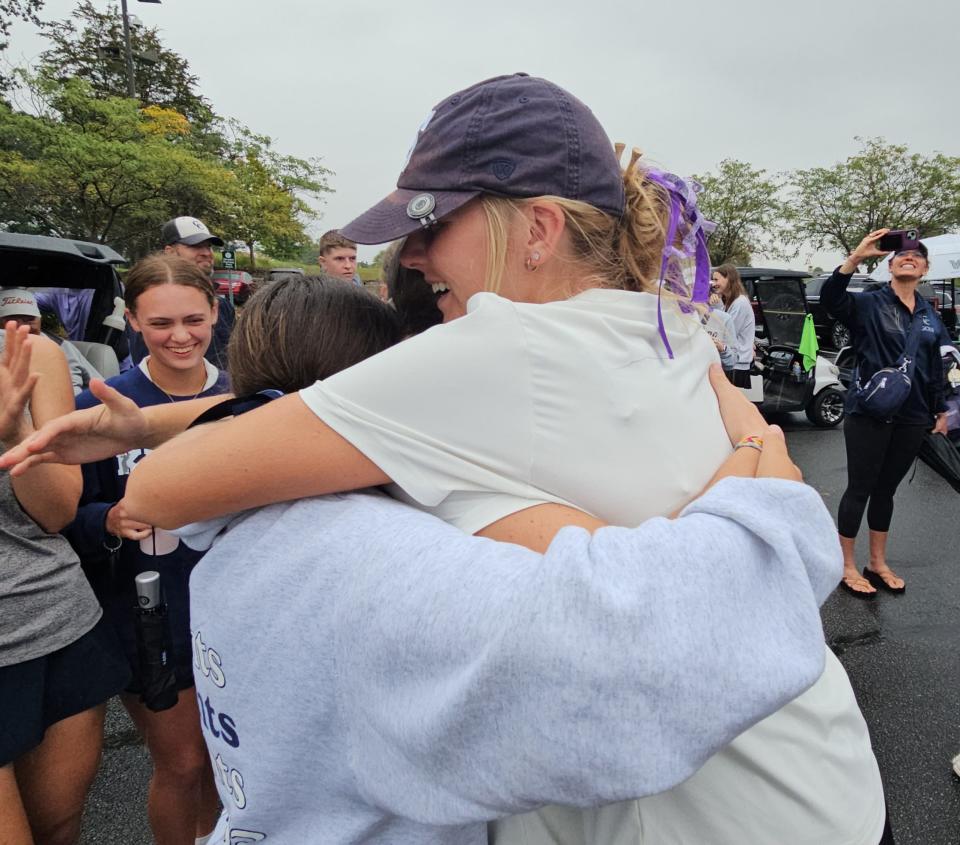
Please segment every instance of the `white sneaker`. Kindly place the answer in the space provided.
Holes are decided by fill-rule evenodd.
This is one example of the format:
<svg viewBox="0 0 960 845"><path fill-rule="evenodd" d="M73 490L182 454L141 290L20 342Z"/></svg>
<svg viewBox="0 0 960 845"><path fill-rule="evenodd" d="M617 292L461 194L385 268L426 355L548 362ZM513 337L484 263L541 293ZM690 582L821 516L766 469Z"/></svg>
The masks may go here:
<svg viewBox="0 0 960 845"><path fill-rule="evenodd" d="M953 758L952 763L952 767L955 774L960 778L960 753Z"/></svg>

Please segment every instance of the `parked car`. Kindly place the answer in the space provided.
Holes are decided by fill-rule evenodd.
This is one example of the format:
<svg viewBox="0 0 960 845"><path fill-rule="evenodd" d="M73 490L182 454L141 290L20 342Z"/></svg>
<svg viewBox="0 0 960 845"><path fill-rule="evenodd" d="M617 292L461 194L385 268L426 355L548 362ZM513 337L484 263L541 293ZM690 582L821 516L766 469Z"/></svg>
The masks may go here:
<svg viewBox="0 0 960 845"><path fill-rule="evenodd" d="M305 271L300 268L274 268L269 271L267 275L267 280L270 281L292 275L305 275Z"/></svg>
<svg viewBox="0 0 960 845"><path fill-rule="evenodd" d="M951 337L955 339L960 338L960 286L955 279L943 281L933 281L929 283L939 301L938 306L944 323Z"/></svg>
<svg viewBox="0 0 960 845"><path fill-rule="evenodd" d="M123 289L116 267L127 263L123 256L105 244L45 236L0 232L0 278L5 286L18 286L30 289L37 294L42 315L53 315L66 330L69 338L104 376L118 372L118 362L127 356L127 343L124 336Z"/></svg>
<svg viewBox="0 0 960 845"><path fill-rule="evenodd" d="M772 280L799 279L805 282L810 277L808 272L771 268L737 267L738 271L752 305L756 324L755 334L759 338L768 338L768 333L763 314L757 302L755 283L759 280ZM776 303L771 302L767 304L768 310L776 308Z"/></svg>
<svg viewBox="0 0 960 845"><path fill-rule="evenodd" d="M249 297L253 290L253 278L249 272L238 270L221 270L214 271L212 278L217 295L229 298L232 292L233 301L242 305Z"/></svg>
<svg viewBox="0 0 960 845"><path fill-rule="evenodd" d="M839 350L851 344L851 334L849 328L829 314L820 302L820 295L823 284L829 279L831 274L823 274L808 280L806 288L807 309L813 316L819 340L822 346ZM950 307L945 309L944 304L947 297L943 289L939 294L932 283L922 281L918 286L917 291L938 309L949 329L952 324L954 331L956 326L956 315L953 309L953 300L950 296ZM872 279L867 274L854 274L847 288L849 293L856 294L874 290L889 283ZM948 309L950 314L945 314Z"/></svg>

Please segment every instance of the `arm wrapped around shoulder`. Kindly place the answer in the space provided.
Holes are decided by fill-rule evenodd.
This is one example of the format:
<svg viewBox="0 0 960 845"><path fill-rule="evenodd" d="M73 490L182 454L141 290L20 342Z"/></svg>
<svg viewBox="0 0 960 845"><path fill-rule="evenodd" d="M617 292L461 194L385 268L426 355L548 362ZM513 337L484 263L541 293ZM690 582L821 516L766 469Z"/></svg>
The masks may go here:
<svg viewBox="0 0 960 845"><path fill-rule="evenodd" d="M592 806L663 791L685 780L723 745L807 689L823 672L825 648L818 604L839 580L842 565L835 527L817 493L803 484L775 479L723 479L675 519L655 518L636 528L562 529L543 557L515 547L462 536L427 523L390 534L388 554L367 552L345 590L336 628L341 704L350 714L350 739L359 787L375 803L405 817L435 824L457 824L521 812L547 803ZM385 543L375 532L364 539L364 546Z"/></svg>

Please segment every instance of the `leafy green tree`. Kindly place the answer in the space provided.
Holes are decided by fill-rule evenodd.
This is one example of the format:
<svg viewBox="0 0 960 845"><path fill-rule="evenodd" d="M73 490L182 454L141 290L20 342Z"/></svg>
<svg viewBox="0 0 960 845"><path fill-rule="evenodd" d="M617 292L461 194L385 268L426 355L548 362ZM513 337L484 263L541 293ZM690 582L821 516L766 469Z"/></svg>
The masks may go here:
<svg viewBox="0 0 960 845"><path fill-rule="evenodd" d="M14 19L19 19L39 25L38 13L46 0L0 0L0 50L6 50L11 27Z"/></svg>
<svg viewBox="0 0 960 845"><path fill-rule="evenodd" d="M69 19L41 24L41 31L51 45L41 54L40 72L60 81L78 77L88 83L93 96L101 98L127 97L127 81L121 13L116 5L108 5L105 11L98 11L89 0L81 0ZM130 21L130 38L133 57L135 90L141 103L173 110L185 116L196 129L209 129L216 119L211 106L197 91L198 80L190 71L187 61L178 54L164 47L156 29Z"/></svg>
<svg viewBox="0 0 960 845"><path fill-rule="evenodd" d="M831 167L795 171L790 179L792 191L788 204L789 229L794 239L808 242L819 250L826 247L850 254L866 234L879 228L917 228L925 236L941 234L960 225L960 159L937 153L927 156L909 152L907 146L887 143L882 138L858 139L862 147L858 153ZM869 270L876 265L877 259L867 261Z"/></svg>
<svg viewBox="0 0 960 845"><path fill-rule="evenodd" d="M253 264L256 247L279 258L295 258L314 247L304 227L317 215L308 201L328 191L327 171L316 158L302 159L279 152L269 137L255 133L235 120L221 120L200 93L185 59L162 45L156 30L133 24L132 37L138 99L128 99L122 44L122 19L115 6L99 12L89 0L82 0L69 21L45 24L42 31L50 42L37 72L15 71L17 104L0 107L0 220L8 229L110 242L134 258L156 247L161 222L179 214L195 214L224 237L246 243Z"/></svg>
<svg viewBox="0 0 960 845"><path fill-rule="evenodd" d="M703 188L696 201L707 218L716 224L716 228L709 238L708 245L711 261L715 265L724 263L749 264L753 253L778 254L782 252L776 238L783 215L783 206L779 198L780 184L776 178L767 177L765 170L752 168L748 163L732 159L726 159L720 162L717 172L693 177Z"/></svg>
<svg viewBox="0 0 960 845"><path fill-rule="evenodd" d="M38 14L46 0L0 0L0 53L6 50L9 45L9 35L14 20L18 19L40 25ZM8 90L12 83L12 78L0 72L0 92Z"/></svg>
<svg viewBox="0 0 960 845"><path fill-rule="evenodd" d="M325 179L330 172L316 158L304 159L279 153L268 136L256 134L238 122L232 120L227 122L228 131L227 164L235 179L231 191L225 196L226 206L223 227L228 236L245 244L250 255L251 267L255 266L255 247L259 244L268 254L294 259L311 240L304 226L317 215L306 199L319 198L330 189Z"/></svg>
<svg viewBox="0 0 960 845"><path fill-rule="evenodd" d="M296 255L292 257L299 263L307 265L317 265L319 258L319 242L315 239L310 239L302 244Z"/></svg>
<svg viewBox="0 0 960 845"><path fill-rule="evenodd" d="M23 75L39 113L17 112L7 105L0 105L0 216L12 230L37 232L104 242L108 241L135 256L154 246L161 222L175 214L188 213L215 217L220 213L221 199L235 178L222 163L177 142L190 131L188 121L175 111L156 107L140 110L135 101L121 98L94 99L89 84L76 78L64 82Z"/></svg>

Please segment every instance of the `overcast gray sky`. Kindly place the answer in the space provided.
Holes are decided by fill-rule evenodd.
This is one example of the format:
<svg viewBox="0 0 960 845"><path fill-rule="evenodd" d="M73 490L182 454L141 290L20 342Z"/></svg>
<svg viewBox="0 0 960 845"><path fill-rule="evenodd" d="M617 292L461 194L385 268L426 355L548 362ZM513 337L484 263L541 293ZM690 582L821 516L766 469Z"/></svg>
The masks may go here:
<svg viewBox="0 0 960 845"><path fill-rule="evenodd" d="M215 109L275 138L279 150L299 156L320 156L334 174L319 229L341 226L391 190L417 127L436 100L486 77L519 71L544 76L566 88L592 108L613 139L643 148L648 158L682 175L712 170L723 157L738 158L772 171L833 164L858 149L854 136L882 136L918 152L960 154L960 2L956 0L872 0L806 0L789 4L774 0L747 0L667 2L481 0L477 2L369 0L165 0L159 5L129 1L130 13L160 30L165 43L186 58ZM11 61L29 64L44 47L30 25L16 25L9 53ZM42 18L67 18L74 0L47 0ZM376 248L362 248L361 257L372 257Z"/></svg>

